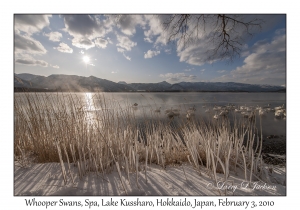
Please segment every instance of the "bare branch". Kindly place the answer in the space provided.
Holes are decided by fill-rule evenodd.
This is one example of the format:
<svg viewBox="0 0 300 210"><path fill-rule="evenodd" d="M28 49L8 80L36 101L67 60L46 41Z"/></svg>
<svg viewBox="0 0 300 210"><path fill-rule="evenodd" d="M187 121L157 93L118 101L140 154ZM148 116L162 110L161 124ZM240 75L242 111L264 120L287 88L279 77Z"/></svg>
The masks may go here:
<svg viewBox="0 0 300 210"><path fill-rule="evenodd" d="M245 15L234 15L218 14L210 15L200 14L196 15L178 14L169 16L171 17L164 23L165 32L168 34L168 42L178 40L178 44L182 44L183 48L189 47L190 44L199 40L199 32L205 33L209 44L212 48L206 52L209 54L208 60L221 59L219 60L229 59L229 61L233 61L235 57L240 56L243 47L243 43L245 43L245 39L250 38L262 28L263 20L257 18L253 18L249 20L244 20ZM248 19L251 16L247 16Z"/></svg>

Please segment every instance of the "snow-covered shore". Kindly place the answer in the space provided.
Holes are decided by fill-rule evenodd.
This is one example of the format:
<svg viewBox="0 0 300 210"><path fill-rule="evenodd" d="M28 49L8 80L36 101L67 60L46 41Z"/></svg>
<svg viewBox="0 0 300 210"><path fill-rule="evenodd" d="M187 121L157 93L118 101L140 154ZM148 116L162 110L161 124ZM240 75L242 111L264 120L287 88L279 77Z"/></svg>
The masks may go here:
<svg viewBox="0 0 300 210"><path fill-rule="evenodd" d="M67 184L65 186L61 171L60 163L47 163L43 164L34 164L27 168L22 168L15 164L14 171L14 196L36 196L65 195L72 196L76 195L89 196L111 196L122 195L143 196L156 195L178 196L225 195L233 195L237 196L246 195L261 195L265 196L272 195L286 195L286 179L285 168L274 166L271 171L269 169L270 177L270 182L266 183L259 181L244 181L243 172L239 171L235 174L231 173L226 184L223 180L224 174L217 174L218 178L217 184L205 168L201 168L201 175L188 164L169 166L165 169L156 165L147 168L147 181L146 179L144 167L142 167L138 174L138 183L137 185L136 173L130 173L129 181L124 171L121 172L125 190L116 171L103 176L94 172L89 172L80 180L77 174L77 168L72 166L72 173L74 180L73 184L70 176Z"/></svg>

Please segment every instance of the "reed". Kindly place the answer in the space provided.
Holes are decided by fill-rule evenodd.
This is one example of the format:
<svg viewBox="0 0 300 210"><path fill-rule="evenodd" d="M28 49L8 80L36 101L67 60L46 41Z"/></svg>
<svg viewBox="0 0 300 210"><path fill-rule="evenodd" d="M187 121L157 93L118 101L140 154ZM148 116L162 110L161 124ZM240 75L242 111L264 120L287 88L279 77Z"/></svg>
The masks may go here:
<svg viewBox="0 0 300 210"><path fill-rule="evenodd" d="M30 153L36 156L36 161L40 163L53 162L60 162L65 183L70 179L74 182L74 178L70 168L72 164L78 166L78 176L81 178L90 172L96 171L105 180L105 174L117 169L122 185L126 193L126 188L122 178L122 170L123 168L130 184L129 173L136 172L136 184L139 185L139 169L141 165L145 165L145 177L147 181L147 169L150 169L152 164L157 164L164 168L169 165L177 164L181 165L182 162L189 162L201 176L205 167L213 175L216 182L218 181L216 173L223 173L225 182L229 177L231 172L235 172L238 167L242 168L246 180L250 181L264 177L269 180L265 170L263 170L264 165L261 154L262 146L262 140L257 134L257 130L250 121L236 121L232 124L226 118L208 122L200 118L189 120L181 116L174 120L162 119L157 117L157 113L152 112L152 106L143 106L142 111L142 120L136 117L135 111L127 101L119 102L112 98L104 97L102 93L88 94L86 101L72 93L59 93L55 94L45 93L23 93L15 96L14 108L15 112L14 140L15 156L22 159L25 153ZM63 165L68 162L68 173ZM256 148L252 147L256 138ZM186 175L184 171L186 181Z"/></svg>

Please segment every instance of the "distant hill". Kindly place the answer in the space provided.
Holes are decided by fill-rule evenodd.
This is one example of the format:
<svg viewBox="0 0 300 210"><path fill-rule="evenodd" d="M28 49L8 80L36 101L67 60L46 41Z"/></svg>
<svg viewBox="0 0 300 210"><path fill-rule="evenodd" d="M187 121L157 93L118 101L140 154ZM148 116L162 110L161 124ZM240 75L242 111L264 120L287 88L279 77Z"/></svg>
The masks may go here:
<svg viewBox="0 0 300 210"><path fill-rule="evenodd" d="M162 92L171 91L169 92L208 91L212 91L217 92L221 91L232 92L285 92L286 88L281 86L259 85L239 83L229 82L225 83L217 82L182 82L174 84L171 84L165 81L157 83L127 83L123 81L116 83L108 80L95 77L94 76L86 77L74 75L51 75L47 77L37 75L22 73L24 74L15 74L14 84L15 88L25 87L29 90L31 88L42 90L44 89L50 91L62 91L85 92L94 92L98 91L103 92L126 92L139 91Z"/></svg>
<svg viewBox="0 0 300 210"><path fill-rule="evenodd" d="M285 88L281 86L262 85L258 85L239 83L229 82L225 83L217 82L183 82L172 84L170 84L165 81L158 83L132 83L127 85L133 88L137 91L139 90L142 91L174 91L185 92L194 91L192 92L199 91L209 91L220 92L224 91L229 92L260 92L281 91L285 91Z"/></svg>
<svg viewBox="0 0 300 210"><path fill-rule="evenodd" d="M102 79L92 76L88 77L84 77L75 75L51 75L47 77L43 76L35 75L30 75L30 77L26 77L27 79L31 78L28 82L36 85L36 87L61 91L85 92L94 92L98 91L109 92L123 92L132 91L134 90L126 85L116 83L108 80Z"/></svg>
<svg viewBox="0 0 300 210"><path fill-rule="evenodd" d="M186 91L227 91L232 92L230 91L237 92L235 91L255 92L264 92L285 90L286 89L281 86L262 85L252 84L237 83L231 82L224 82L226 83L218 82L181 82L177 84Z"/></svg>
<svg viewBox="0 0 300 210"><path fill-rule="evenodd" d="M165 81L158 83L134 83L126 84L137 91L139 90L146 91L165 91L170 89L171 85Z"/></svg>
<svg viewBox="0 0 300 210"><path fill-rule="evenodd" d="M35 78L36 77L38 77L38 75L31 74L27 73L20 73L22 74L18 74L17 76L22 79L28 81L29 81Z"/></svg>
<svg viewBox="0 0 300 210"><path fill-rule="evenodd" d="M119 81L118 84L123 84L127 85L128 84L124 81Z"/></svg>
<svg viewBox="0 0 300 210"><path fill-rule="evenodd" d="M36 84L30 81L25 80L19 77L18 75L14 74L14 87L23 88L40 88L39 85Z"/></svg>

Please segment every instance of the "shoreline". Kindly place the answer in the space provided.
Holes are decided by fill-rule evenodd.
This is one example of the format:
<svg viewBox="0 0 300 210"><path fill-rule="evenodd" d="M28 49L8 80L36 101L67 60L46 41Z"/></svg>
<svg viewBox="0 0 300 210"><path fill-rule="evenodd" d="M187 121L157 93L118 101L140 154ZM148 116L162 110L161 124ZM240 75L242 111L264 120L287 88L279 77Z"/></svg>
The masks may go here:
<svg viewBox="0 0 300 210"><path fill-rule="evenodd" d="M184 91L178 90L167 90L163 91L89 91L87 92L96 93L142 93L173 93L171 92L178 93L208 93L206 92L211 93L286 93L286 90L282 91L278 90L280 91L212 91L204 90L194 91L182 90ZM67 92L82 93L86 93L87 91L66 90L58 90L60 89L55 90L49 89L29 88L16 88L15 86L14 91L16 93L20 93L37 92L41 93L42 92L52 92L57 93L64 92L69 93Z"/></svg>

